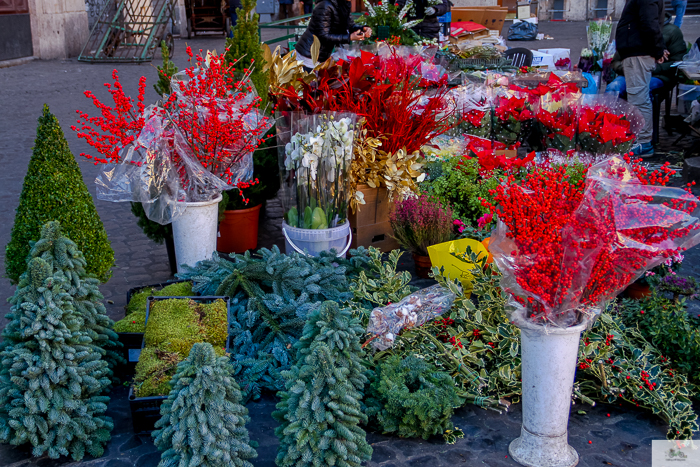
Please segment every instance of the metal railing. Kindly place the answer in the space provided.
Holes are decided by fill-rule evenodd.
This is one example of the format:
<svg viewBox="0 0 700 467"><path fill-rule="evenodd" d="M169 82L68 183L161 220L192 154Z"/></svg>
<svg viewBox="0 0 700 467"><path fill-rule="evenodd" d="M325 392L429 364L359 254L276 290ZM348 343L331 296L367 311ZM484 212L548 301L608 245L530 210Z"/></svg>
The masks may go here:
<svg viewBox="0 0 700 467"><path fill-rule="evenodd" d="M312 14L306 14L299 16L275 21L268 23L258 25L259 36L262 37L262 29L282 30L286 30L286 35L264 41L262 42L269 45L279 42L293 40L298 40L299 35L295 32L290 34L290 30L305 29L305 26L300 26L297 24L288 24L286 23L297 22L311 18ZM352 13L352 16L356 17L361 16L361 13Z"/></svg>

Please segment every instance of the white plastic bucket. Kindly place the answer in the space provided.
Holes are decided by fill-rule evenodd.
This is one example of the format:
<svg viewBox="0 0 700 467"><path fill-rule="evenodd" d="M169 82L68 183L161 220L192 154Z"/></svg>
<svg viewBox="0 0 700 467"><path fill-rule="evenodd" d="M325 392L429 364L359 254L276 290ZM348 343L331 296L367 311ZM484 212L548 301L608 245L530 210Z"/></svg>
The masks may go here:
<svg viewBox="0 0 700 467"><path fill-rule="evenodd" d="M285 250L287 254L295 252L312 256L319 256L322 251L328 251L334 248L339 257L344 257L348 250L352 241L352 234L348 220L340 226L328 229L306 229L291 227L283 221L282 231L285 238Z"/></svg>
<svg viewBox="0 0 700 467"><path fill-rule="evenodd" d="M221 195L211 201L187 203L186 211L172 222L174 243L177 262L177 273L183 272L183 265L193 266L199 261L211 258L212 254L216 249L217 234L218 204L222 199Z"/></svg>

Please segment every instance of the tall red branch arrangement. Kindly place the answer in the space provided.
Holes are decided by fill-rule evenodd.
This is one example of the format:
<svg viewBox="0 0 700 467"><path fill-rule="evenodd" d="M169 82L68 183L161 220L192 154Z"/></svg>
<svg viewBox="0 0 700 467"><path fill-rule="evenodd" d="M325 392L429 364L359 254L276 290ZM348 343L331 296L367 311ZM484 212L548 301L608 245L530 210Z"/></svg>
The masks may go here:
<svg viewBox="0 0 700 467"><path fill-rule="evenodd" d="M382 151L391 154L403 148L409 153L416 151L435 137L444 133L452 127L453 110L449 107L446 97L448 87L429 88L423 87L430 84L420 77L421 57L402 57L396 56L382 57L365 52L350 62L341 62L318 70L316 79L310 83L300 83L302 90L301 94L291 85L273 92L279 110L318 113L324 111L341 111L354 113L364 120L363 128L367 130L367 136L382 139Z"/></svg>
<svg viewBox="0 0 700 467"><path fill-rule="evenodd" d="M498 227L490 242L490 249L503 275L502 286L511 298L517 317L565 327L576 324L582 310L600 308L644 272L672 256L700 242L700 212L698 200L690 191L690 185L684 189L665 187L673 171L667 165L651 173L628 158L614 157L590 167L585 178L577 181L570 177L566 166L537 168L520 183L510 176L492 193L495 202L481 201L498 219Z"/></svg>
<svg viewBox="0 0 700 467"><path fill-rule="evenodd" d="M259 110L261 99L254 94L249 79L235 80L233 76L233 68L236 64L226 64L223 54L203 57L199 54L195 57L188 46L187 52L194 64L173 78L173 91L161 105L146 108L144 104L145 77L140 78L137 102L125 95L115 69L113 73L114 85L106 84L114 102L113 106L103 103L89 91L85 92L100 112L100 116L90 117L87 113L79 111L78 125L71 128L98 152L99 156L82 155L99 163L122 163L125 156L125 149L136 142L149 118L163 118L165 123L164 137L170 142L163 146L172 148L169 153L158 153L157 157L170 157L177 166L184 154L178 151L173 143L173 132L180 132L189 148L193 157L201 166L230 183L232 178L232 168L246 154L250 154L257 148L270 124ZM186 171L181 169L180 173L184 178Z"/></svg>

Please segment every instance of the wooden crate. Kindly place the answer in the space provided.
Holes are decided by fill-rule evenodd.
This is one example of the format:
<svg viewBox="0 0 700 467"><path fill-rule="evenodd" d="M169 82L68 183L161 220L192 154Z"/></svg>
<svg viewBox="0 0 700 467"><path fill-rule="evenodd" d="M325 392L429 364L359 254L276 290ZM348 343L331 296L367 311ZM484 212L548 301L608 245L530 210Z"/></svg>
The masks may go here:
<svg viewBox="0 0 700 467"><path fill-rule="evenodd" d="M398 242L392 237L393 232L389 223L389 215L393 205L389 200L386 188L371 188L366 185L359 185L358 190L364 194L365 204L360 206L355 214L350 213L349 219L353 235L351 249L360 246L368 247L372 246L386 252L399 248Z"/></svg>

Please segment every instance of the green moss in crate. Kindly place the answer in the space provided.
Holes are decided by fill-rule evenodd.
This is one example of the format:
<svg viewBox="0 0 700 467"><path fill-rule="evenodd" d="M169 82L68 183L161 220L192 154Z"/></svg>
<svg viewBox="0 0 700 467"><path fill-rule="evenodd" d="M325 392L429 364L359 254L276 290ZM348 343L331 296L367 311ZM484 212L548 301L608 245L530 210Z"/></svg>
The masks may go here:
<svg viewBox="0 0 700 467"><path fill-rule="evenodd" d="M194 292L192 290L192 282L176 282L168 285L159 291L154 292L154 296L195 296Z"/></svg>
<svg viewBox="0 0 700 467"><path fill-rule="evenodd" d="M223 300L219 299L209 304L204 304L200 305L200 309L201 323L205 336L204 340L213 345L216 349L225 348L226 340L228 336L227 305Z"/></svg>
<svg viewBox="0 0 700 467"><path fill-rule="evenodd" d="M132 313L142 311L145 313L147 305L147 300L149 296L194 296L195 294L192 290L192 282L177 282L166 286L162 290L157 290L152 287L147 287L140 290L132 296L126 308L126 312L127 316Z"/></svg>
<svg viewBox="0 0 700 467"><path fill-rule="evenodd" d="M137 311L127 316L114 324L114 328L115 332L122 333L143 333L145 330L145 323L146 311Z"/></svg>
<svg viewBox="0 0 700 467"><path fill-rule="evenodd" d="M136 397L148 397L168 394L170 391L170 379L175 373L177 365L184 358L180 355L173 352L164 352L154 348L145 348L141 353L136 368L134 391Z"/></svg>
<svg viewBox="0 0 700 467"><path fill-rule="evenodd" d="M127 316L133 313L141 311L145 312L146 310L147 298L152 295L154 289L150 287L146 287L137 292L138 293L133 294L126 308L126 314Z"/></svg>
<svg viewBox="0 0 700 467"><path fill-rule="evenodd" d="M198 315L193 301L181 299L168 299L154 302L151 308L146 329L144 336L146 345L150 347L157 347L163 350L176 352L186 358L193 344L203 340L200 330Z"/></svg>

